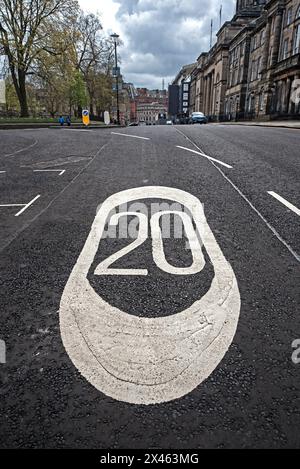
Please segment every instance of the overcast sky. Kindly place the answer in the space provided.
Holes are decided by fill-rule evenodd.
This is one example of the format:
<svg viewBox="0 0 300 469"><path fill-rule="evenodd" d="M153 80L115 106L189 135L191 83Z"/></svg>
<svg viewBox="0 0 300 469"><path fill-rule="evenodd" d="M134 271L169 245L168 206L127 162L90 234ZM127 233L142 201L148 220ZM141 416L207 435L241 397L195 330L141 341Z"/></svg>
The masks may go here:
<svg viewBox="0 0 300 469"><path fill-rule="evenodd" d="M175 76L182 65L194 62L201 52L205 51L209 48L210 36L210 22L212 17L214 21L214 36L219 27L219 14L221 2L223 5L223 13L222 22L231 18L234 12L236 0L83 0L79 0L81 7L88 12L100 12L104 29L106 33L117 32L125 44L120 48L122 73L126 82L133 82L136 87L162 88L162 78L165 78L166 86Z"/></svg>

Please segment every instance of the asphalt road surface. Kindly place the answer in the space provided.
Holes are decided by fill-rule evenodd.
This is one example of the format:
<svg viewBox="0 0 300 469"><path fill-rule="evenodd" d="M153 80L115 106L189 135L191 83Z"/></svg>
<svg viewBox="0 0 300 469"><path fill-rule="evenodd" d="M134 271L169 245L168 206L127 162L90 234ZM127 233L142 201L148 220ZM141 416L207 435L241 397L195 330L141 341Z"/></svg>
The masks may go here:
<svg viewBox="0 0 300 469"><path fill-rule="evenodd" d="M98 130L53 129L0 131L0 337L2 344L0 419L1 423L0 444L2 448L157 448L166 449L213 448L300 448L300 364L292 344L300 338L299 299L300 269L300 193L299 189L300 133L296 130L214 125L201 126L169 126ZM175 230L184 225L181 236L175 236Z"/></svg>

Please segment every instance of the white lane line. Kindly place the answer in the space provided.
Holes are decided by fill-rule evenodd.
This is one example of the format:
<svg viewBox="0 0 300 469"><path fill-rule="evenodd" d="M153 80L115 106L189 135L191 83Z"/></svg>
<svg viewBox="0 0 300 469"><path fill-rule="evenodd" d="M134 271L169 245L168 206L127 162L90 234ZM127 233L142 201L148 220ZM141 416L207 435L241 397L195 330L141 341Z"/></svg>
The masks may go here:
<svg viewBox="0 0 300 469"><path fill-rule="evenodd" d="M34 147L36 144L37 146L38 141L36 140L35 139L34 143L28 146L14 152L9 154L5 154L4 157L12 157L22 152Z"/></svg>
<svg viewBox="0 0 300 469"><path fill-rule="evenodd" d="M177 145L176 147L180 149L182 149L198 155L206 158L223 166L229 169L233 169L233 167L219 160L209 156L201 152L190 149L185 147L179 146Z"/></svg>
<svg viewBox="0 0 300 469"><path fill-rule="evenodd" d="M0 207L19 207L23 206L22 207L26 205L24 204L0 204Z"/></svg>
<svg viewBox="0 0 300 469"><path fill-rule="evenodd" d="M300 255L295 251L293 249L280 235L277 231L267 220L260 212L251 202L247 197L231 180L222 170L219 166L217 166L212 160L211 163L219 172L223 177L234 189L244 200L266 225L270 230L283 245L298 262L300 262ZM188 137L179 129L174 129L183 136L196 148L201 152L203 151Z"/></svg>
<svg viewBox="0 0 300 469"><path fill-rule="evenodd" d="M33 172L59 172L59 176L63 175L64 174L66 170L54 169L42 169L44 170L40 169L42 170L33 170Z"/></svg>
<svg viewBox="0 0 300 469"><path fill-rule="evenodd" d="M260 212L251 202L247 197L225 174L219 167L212 162L212 163L215 167L228 182L245 201L251 208L261 219L276 237L285 247L295 259L299 262L300 262L300 255L297 254L293 249L281 236L277 231L267 220Z"/></svg>
<svg viewBox="0 0 300 469"><path fill-rule="evenodd" d="M299 217L300 215L300 210L295 206L282 197L276 193L272 191L268 191L268 194L275 198L276 199L284 205L290 210L297 214Z"/></svg>
<svg viewBox="0 0 300 469"><path fill-rule="evenodd" d="M27 204L16 214L15 213L15 217L18 217L19 216L33 204L36 200L40 198L40 195L38 195Z"/></svg>
<svg viewBox="0 0 300 469"><path fill-rule="evenodd" d="M6 171L0 171L0 174L6 173Z"/></svg>
<svg viewBox="0 0 300 469"><path fill-rule="evenodd" d="M103 144L94 155L88 158L88 162L74 177L70 182L66 184L62 190L43 208L35 215L29 220L24 222L21 227L15 230L14 233L9 236L6 242L0 243L0 253L14 241L23 232L29 228L31 224L37 220L40 216L47 212L48 209L53 206L54 203L68 190L70 186L72 186L95 160L108 145L109 144Z"/></svg>
<svg viewBox="0 0 300 469"><path fill-rule="evenodd" d="M64 130L70 131L81 132L93 132L93 130L85 129L70 129L64 128L66 129L61 129Z"/></svg>
<svg viewBox="0 0 300 469"><path fill-rule="evenodd" d="M117 135L133 138L145 140L150 140L150 138L147 138L134 135L127 134L115 132L111 132L111 134L116 135Z"/></svg>

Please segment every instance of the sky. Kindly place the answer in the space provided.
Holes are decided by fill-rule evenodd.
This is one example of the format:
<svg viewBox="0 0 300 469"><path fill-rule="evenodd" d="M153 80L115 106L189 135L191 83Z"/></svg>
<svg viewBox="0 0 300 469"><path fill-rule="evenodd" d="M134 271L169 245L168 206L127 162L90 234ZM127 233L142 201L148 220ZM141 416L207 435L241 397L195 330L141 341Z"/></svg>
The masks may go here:
<svg viewBox="0 0 300 469"><path fill-rule="evenodd" d="M126 82L131 82L137 87L146 87L152 89L162 88L162 79L165 78L165 87L172 81L183 65L195 62L200 53L209 49L211 19L213 19L214 38L220 23L219 17L220 5L223 4L222 13L222 23L233 16L236 0L83 0L79 0L81 8L88 12L99 13L101 17L105 35L114 32L119 34L123 44L119 51L121 59L121 71Z"/></svg>

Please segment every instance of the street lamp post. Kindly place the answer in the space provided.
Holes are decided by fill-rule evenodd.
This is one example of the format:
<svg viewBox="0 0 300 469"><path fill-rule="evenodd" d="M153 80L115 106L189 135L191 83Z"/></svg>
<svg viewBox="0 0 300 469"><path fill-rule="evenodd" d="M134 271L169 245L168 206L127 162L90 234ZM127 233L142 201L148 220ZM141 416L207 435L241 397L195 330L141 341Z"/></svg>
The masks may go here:
<svg viewBox="0 0 300 469"><path fill-rule="evenodd" d="M116 79L116 83L117 103L117 122L119 126L120 124L120 119L119 100L119 81L118 66L117 47L117 43L119 36L117 33L111 35L114 41L115 55L115 67Z"/></svg>

